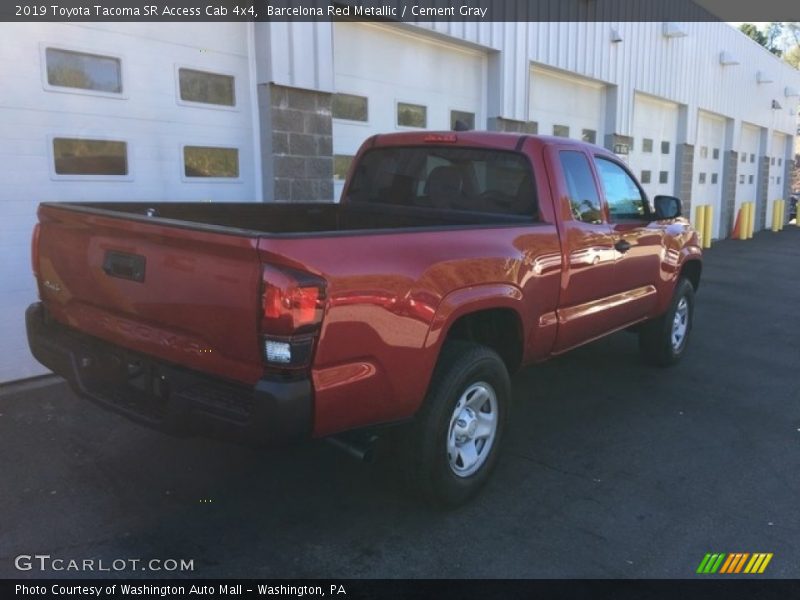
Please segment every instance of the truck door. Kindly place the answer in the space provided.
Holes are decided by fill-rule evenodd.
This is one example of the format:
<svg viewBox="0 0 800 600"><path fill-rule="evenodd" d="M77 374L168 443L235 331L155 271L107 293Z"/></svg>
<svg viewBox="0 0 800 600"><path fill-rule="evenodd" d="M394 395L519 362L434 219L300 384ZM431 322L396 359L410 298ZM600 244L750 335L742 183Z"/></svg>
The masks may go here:
<svg viewBox="0 0 800 600"><path fill-rule="evenodd" d="M624 324L628 324L649 316L656 307L657 299L656 285L660 270L663 238L663 228L652 219L649 203L645 194L634 178L622 164L606 156L594 156L594 162L607 208L609 221L613 231L616 253L616 263L613 292L624 297L625 312L623 316Z"/></svg>
<svg viewBox="0 0 800 600"><path fill-rule="evenodd" d="M558 314L558 331L554 352L559 353L601 335L614 327L613 310L610 300L614 292L614 276L616 253L614 248L615 236L611 226L607 221L605 208L588 154L572 146L549 146L547 150L553 181L558 186L554 191L562 244L563 265Z"/></svg>

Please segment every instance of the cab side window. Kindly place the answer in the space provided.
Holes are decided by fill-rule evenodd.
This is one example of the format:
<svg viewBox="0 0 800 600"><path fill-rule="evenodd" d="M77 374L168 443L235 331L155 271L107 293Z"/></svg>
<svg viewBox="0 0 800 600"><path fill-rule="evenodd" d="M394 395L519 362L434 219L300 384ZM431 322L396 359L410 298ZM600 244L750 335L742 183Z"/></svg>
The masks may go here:
<svg viewBox="0 0 800 600"><path fill-rule="evenodd" d="M598 224L603 222L602 206L598 192L587 157L581 151L559 151L559 156L562 170L566 182L572 214L575 219L587 223Z"/></svg>
<svg viewBox="0 0 800 600"><path fill-rule="evenodd" d="M595 160L599 177L603 188L609 212L610 221L635 220L645 220L650 212L646 199L640 189L630 175L620 166L609 160L598 157Z"/></svg>

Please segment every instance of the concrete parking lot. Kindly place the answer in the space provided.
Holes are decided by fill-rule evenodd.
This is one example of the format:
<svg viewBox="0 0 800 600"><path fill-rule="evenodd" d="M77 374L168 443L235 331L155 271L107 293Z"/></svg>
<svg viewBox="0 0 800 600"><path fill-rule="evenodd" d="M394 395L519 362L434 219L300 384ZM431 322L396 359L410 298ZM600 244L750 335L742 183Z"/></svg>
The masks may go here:
<svg viewBox="0 0 800 600"><path fill-rule="evenodd" d="M40 553L68 559L194 558L194 577L691 577L706 552L774 552L764 577L800 577L800 232L796 227L778 233L762 232L749 242L722 241L709 251L697 301L695 329L687 359L675 369L646 368L639 360L635 335L621 333L520 373L514 379L515 407L504 457L490 486L470 506L445 514L416 505L404 492L389 459L364 466L320 441L278 451L254 450L202 439L175 439L152 432L75 397L64 384L19 391L7 388L0 400L0 577L42 576L13 568L16 555Z"/></svg>

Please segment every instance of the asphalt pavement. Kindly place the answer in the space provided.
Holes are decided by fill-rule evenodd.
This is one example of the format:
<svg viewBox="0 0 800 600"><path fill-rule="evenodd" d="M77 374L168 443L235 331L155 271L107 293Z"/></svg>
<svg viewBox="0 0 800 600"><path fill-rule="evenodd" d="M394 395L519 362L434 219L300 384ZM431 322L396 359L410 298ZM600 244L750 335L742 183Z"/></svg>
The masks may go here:
<svg viewBox="0 0 800 600"><path fill-rule="evenodd" d="M515 402L505 454L491 483L473 503L453 512L437 512L421 506L404 491L390 454L372 465L361 464L322 441L278 450L251 449L210 440L172 438L132 423L76 397L65 384L3 389L0 401L0 577L85 576L181 576L177 573L125 571L117 573L16 570L16 556L42 554L67 560L172 559L193 559L194 570L181 574L195 577L334 578L399 577L417 578L618 577L690 578L707 552L767 552L775 554L763 576L800 578L800 227L778 233L761 232L752 241L720 241L708 252L696 305L694 335L685 360L673 369L656 369L641 364L635 335L623 332L521 372L513 379Z"/></svg>

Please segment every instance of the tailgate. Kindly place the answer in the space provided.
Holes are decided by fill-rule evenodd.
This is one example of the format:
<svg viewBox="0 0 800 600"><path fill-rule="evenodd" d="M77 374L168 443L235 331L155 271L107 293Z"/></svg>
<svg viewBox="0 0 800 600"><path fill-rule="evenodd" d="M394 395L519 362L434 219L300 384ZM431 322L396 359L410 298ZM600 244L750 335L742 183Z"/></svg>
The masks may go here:
<svg viewBox="0 0 800 600"><path fill-rule="evenodd" d="M253 384L262 376L263 368L258 341L258 321L260 313L260 265L257 250L258 238L254 233L182 227L155 219L151 222L91 213L90 209L42 204L39 210L40 229L38 259L39 287L41 299L57 321L130 350L154 356L169 362L229 379Z"/></svg>

